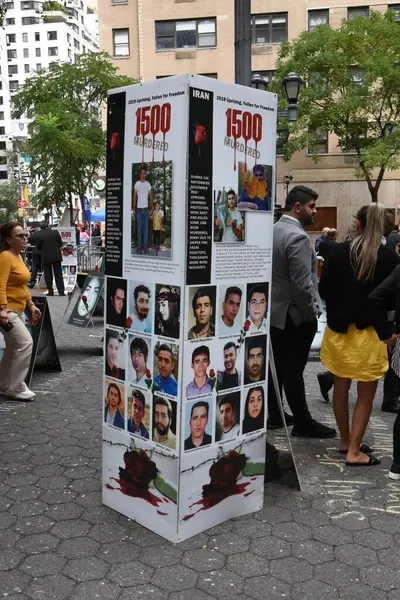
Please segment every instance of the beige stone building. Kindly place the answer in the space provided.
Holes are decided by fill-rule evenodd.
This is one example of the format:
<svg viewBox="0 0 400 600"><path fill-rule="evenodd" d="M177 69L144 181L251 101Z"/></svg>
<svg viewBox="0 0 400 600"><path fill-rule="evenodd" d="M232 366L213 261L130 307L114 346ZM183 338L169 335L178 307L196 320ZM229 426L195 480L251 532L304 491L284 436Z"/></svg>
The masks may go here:
<svg viewBox="0 0 400 600"><path fill-rule="evenodd" d="M98 0L100 47L111 55L121 72L144 81L189 72L212 76L228 82L234 82L234 0ZM252 0L252 71L259 73L268 79L274 70L281 40L296 38L300 32L325 22L338 27L343 19L372 10L386 11L388 7L398 8L400 21L400 2L375 0L267 0ZM354 156L341 153L332 135L320 141L321 161L315 165L306 150L297 154L288 164L278 157L277 172L277 201L282 203L286 193L282 182L285 175L293 176L293 182L311 186L320 193L317 228L327 225L336 226L342 235L346 233L357 207L370 202L367 184L354 178ZM379 200L395 210L400 218L400 171L387 173L381 186Z"/></svg>

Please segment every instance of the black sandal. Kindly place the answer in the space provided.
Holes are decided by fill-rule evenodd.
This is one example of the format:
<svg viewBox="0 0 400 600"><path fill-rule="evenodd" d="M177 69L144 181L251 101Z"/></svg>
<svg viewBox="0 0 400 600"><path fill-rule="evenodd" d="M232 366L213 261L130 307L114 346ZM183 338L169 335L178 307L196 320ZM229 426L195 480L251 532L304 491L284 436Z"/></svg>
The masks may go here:
<svg viewBox="0 0 400 600"><path fill-rule="evenodd" d="M375 466L381 464L380 460L373 456L369 456L369 461L365 463L360 463L358 462L354 463L346 461L346 466L355 467L364 467Z"/></svg>
<svg viewBox="0 0 400 600"><path fill-rule="evenodd" d="M374 449L369 446L366 444L362 443L360 446L360 451L365 454L369 454L374 452ZM347 454L348 452L348 450L340 450L339 448L339 453L342 454Z"/></svg>

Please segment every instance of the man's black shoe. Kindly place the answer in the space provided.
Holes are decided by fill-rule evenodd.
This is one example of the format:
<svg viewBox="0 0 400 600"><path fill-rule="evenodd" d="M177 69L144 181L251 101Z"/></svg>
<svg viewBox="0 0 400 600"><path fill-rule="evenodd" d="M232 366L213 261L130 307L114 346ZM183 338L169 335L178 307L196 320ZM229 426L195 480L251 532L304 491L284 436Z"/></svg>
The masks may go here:
<svg viewBox="0 0 400 600"><path fill-rule="evenodd" d="M51 292L49 291L47 295L50 296L54 296L54 292L52 290Z"/></svg>
<svg viewBox="0 0 400 600"><path fill-rule="evenodd" d="M283 428L283 423L281 418L277 419L273 419L270 417L268 417L267 424L267 429L272 430ZM285 412L284 414L285 416L286 426L290 426L294 424L294 420L293 416Z"/></svg>
<svg viewBox="0 0 400 600"><path fill-rule="evenodd" d="M315 438L332 438L336 436L336 430L333 428L324 425L314 420L312 420L306 424L300 425L294 425L291 434L296 437Z"/></svg>
<svg viewBox="0 0 400 600"><path fill-rule="evenodd" d="M400 408L400 400L393 400L395 401L388 402L384 402L382 405L381 410L384 412L392 413L396 414L399 412Z"/></svg>
<svg viewBox="0 0 400 600"><path fill-rule="evenodd" d="M317 376L320 388L320 391L322 396L326 402L329 402L329 396L328 394L331 389L333 385L333 377L331 373L327 372L322 372L324 373L318 373Z"/></svg>

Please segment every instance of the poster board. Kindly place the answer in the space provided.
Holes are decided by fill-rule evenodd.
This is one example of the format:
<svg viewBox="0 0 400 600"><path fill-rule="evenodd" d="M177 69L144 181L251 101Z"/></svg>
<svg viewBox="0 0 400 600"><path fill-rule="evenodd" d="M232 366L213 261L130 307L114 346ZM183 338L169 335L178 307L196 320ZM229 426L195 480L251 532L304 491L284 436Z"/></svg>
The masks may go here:
<svg viewBox="0 0 400 600"><path fill-rule="evenodd" d="M228 519L261 509L263 503L267 405L267 378L273 213L275 192L276 95L197 76L184 75L110 91L108 104L106 225L106 299L103 404L103 503L176 543Z"/></svg>
<svg viewBox="0 0 400 600"><path fill-rule="evenodd" d="M32 296L33 301L42 314L42 318L34 325L31 324L29 311L25 315L25 323L32 336L33 341L33 345L30 366L25 382L29 388L30 386L33 374L35 368L41 368L54 371L62 371L61 363L59 357L53 329L51 317L46 296Z"/></svg>
<svg viewBox="0 0 400 600"><path fill-rule="evenodd" d="M91 323L91 320L103 291L104 283L104 274L98 271L91 271L85 279L82 289L79 294L72 312L67 323L75 326L85 328Z"/></svg>

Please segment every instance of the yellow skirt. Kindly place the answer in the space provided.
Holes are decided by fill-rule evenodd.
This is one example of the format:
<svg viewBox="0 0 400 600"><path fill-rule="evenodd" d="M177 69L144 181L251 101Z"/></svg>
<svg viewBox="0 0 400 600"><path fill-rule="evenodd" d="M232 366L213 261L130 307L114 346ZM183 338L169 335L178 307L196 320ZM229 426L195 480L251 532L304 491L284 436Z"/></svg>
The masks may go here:
<svg viewBox="0 0 400 600"><path fill-rule="evenodd" d="M353 323L346 334L333 332L327 325L325 331L320 356L322 362L328 370L338 377L351 379L366 382L378 380L385 374L388 369L387 345L380 341L373 326L359 331Z"/></svg>

